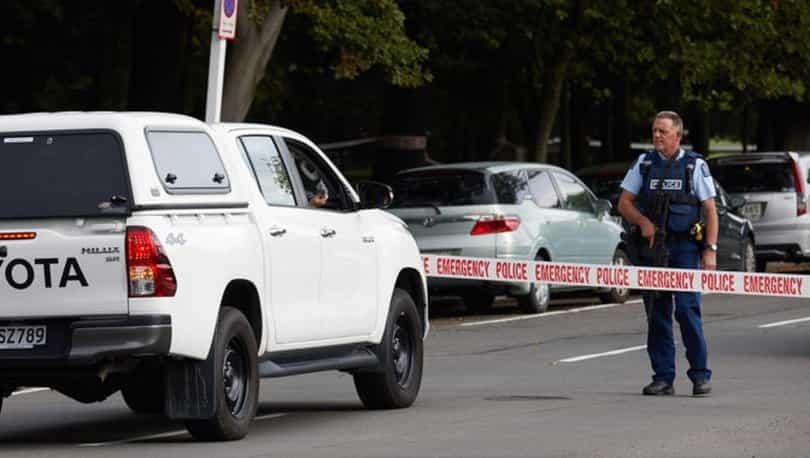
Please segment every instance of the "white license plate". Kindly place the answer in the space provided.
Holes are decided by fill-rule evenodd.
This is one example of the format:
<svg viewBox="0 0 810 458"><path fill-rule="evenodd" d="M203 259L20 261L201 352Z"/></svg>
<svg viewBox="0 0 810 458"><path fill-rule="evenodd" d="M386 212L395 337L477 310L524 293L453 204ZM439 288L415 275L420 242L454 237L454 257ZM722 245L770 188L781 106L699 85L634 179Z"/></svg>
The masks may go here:
<svg viewBox="0 0 810 458"><path fill-rule="evenodd" d="M42 326L0 326L0 350L11 349L30 349L36 346L46 345L47 329L43 324Z"/></svg>
<svg viewBox="0 0 810 458"><path fill-rule="evenodd" d="M761 218L762 214L762 207L761 203L746 203L741 209L741 214L752 221L757 221Z"/></svg>

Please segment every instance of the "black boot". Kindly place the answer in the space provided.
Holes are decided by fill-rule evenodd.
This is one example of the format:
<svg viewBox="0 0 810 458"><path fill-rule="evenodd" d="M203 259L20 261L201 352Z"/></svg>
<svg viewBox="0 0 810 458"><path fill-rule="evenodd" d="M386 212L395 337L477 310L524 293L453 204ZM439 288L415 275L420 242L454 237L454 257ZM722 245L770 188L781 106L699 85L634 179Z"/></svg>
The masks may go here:
<svg viewBox="0 0 810 458"><path fill-rule="evenodd" d="M672 384L662 381L654 381L648 385L644 387L643 392L644 395L650 395L654 396L659 395L674 395L674 389Z"/></svg>
<svg viewBox="0 0 810 458"><path fill-rule="evenodd" d="M693 382L693 396L708 396L712 390L709 380L699 379Z"/></svg>

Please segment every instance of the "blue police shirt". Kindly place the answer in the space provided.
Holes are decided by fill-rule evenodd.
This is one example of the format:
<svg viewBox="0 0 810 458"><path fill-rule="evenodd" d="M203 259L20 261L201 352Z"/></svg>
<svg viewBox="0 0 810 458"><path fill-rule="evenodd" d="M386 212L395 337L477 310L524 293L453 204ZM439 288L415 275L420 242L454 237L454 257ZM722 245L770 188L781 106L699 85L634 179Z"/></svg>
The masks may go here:
<svg viewBox="0 0 810 458"><path fill-rule="evenodd" d="M697 159L695 165L691 182L692 188L691 193L695 195L701 202L716 197L716 190L708 166L703 159ZM638 158L633 166L627 173L620 187L635 195L639 194L642 184L642 177L640 171L640 164L646 153L644 153ZM681 148L676 159L681 159L686 152Z"/></svg>

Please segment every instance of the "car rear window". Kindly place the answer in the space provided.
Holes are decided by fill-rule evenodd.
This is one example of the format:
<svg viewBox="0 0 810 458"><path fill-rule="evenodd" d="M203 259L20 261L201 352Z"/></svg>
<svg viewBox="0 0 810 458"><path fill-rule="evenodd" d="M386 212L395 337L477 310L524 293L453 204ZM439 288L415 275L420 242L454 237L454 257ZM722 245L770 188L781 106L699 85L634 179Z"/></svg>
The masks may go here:
<svg viewBox="0 0 810 458"><path fill-rule="evenodd" d="M396 176L392 184L394 195L393 207L442 206L453 206L491 204L496 203L495 196L486 184L486 178L483 172L463 170L430 170L401 174Z"/></svg>
<svg viewBox="0 0 810 458"><path fill-rule="evenodd" d="M710 162L711 172L718 181L724 184L727 192L735 193L750 192L795 192L795 185L792 164L786 161L782 162L732 163Z"/></svg>
<svg viewBox="0 0 810 458"><path fill-rule="evenodd" d="M0 159L4 173L0 183L0 219L14 219L56 217L87 217L107 215L128 214L131 209L131 191L120 138L114 133L107 131L60 132L15 134L0 133Z"/></svg>
<svg viewBox="0 0 810 458"><path fill-rule="evenodd" d="M505 204L520 204L525 199L530 196L529 185L525 172L519 171L512 171L493 174L491 178L492 185L496 195L498 203Z"/></svg>

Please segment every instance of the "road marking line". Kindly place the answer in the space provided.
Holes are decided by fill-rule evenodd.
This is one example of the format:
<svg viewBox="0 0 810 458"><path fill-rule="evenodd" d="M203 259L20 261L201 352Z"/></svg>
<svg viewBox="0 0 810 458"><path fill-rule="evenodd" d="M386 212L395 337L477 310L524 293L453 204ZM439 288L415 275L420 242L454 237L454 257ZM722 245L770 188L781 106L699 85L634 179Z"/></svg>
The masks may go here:
<svg viewBox="0 0 810 458"><path fill-rule="evenodd" d="M771 323L767 324L759 325L758 328L768 328L781 326L810 321L810 317L802 318L784 321Z"/></svg>
<svg viewBox="0 0 810 458"><path fill-rule="evenodd" d="M135 438L126 439L115 441L91 443L84 443L78 445L81 447L99 447L113 445L117 445L147 440L171 437L183 435L188 433L186 429L150 435L134 437Z"/></svg>
<svg viewBox="0 0 810 458"><path fill-rule="evenodd" d="M12 393L11 396L15 396L29 394L44 391L49 391L50 389L51 388L41 387L39 388L32 388L20 390Z"/></svg>
<svg viewBox="0 0 810 458"><path fill-rule="evenodd" d="M558 362L563 363L569 363L582 361L601 357L606 356L611 356L630 352L635 351L646 349L647 347L645 344L640 346L630 347L606 352L573 357L559 360Z"/></svg>
<svg viewBox="0 0 810 458"><path fill-rule="evenodd" d="M184 429L183 430L179 430L162 433L135 437L133 438L119 440L106 442L87 443L77 444L81 447L98 447L131 443L178 436L188 434L188 430ZM260 421L284 416L288 413L276 413L255 417L253 421Z"/></svg>
<svg viewBox="0 0 810 458"><path fill-rule="evenodd" d="M459 327L468 327L502 323L555 316L569 314L606 309L617 307L624 305L642 303L642 299L637 299L620 304L618 303L614 303L574 308L567 310L555 311L507 318L479 321L460 324Z"/></svg>

